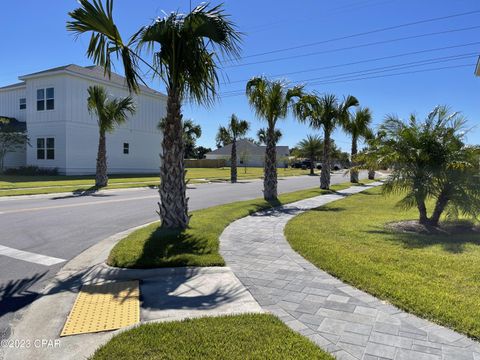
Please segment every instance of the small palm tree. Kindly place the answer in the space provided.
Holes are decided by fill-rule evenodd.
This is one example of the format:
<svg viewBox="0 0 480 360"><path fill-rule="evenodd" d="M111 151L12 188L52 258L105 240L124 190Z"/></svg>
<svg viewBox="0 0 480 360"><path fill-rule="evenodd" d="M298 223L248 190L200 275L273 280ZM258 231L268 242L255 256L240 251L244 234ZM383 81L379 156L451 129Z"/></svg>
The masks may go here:
<svg viewBox="0 0 480 360"><path fill-rule="evenodd" d="M359 183L359 174L358 170L355 165L354 159L358 152L358 141L361 139L368 139L372 137L373 133L370 126L372 120L372 116L371 112L369 108L358 108L354 115L349 115L345 117L342 125L345 131L352 136L351 149L351 159L353 168L350 171L350 182L355 183Z"/></svg>
<svg viewBox="0 0 480 360"><path fill-rule="evenodd" d="M96 64L104 67L107 75L111 74L112 56L120 58L122 63L127 83L131 90L139 90L139 82L144 82L140 75L139 62L148 67L155 78L159 79L165 84L167 95L167 112L163 136L160 172L161 181L159 191L160 195L159 212L162 228L175 229L185 229L189 224L188 205L186 194L182 116L181 106L187 98L198 104L210 105L216 99L219 80L217 62L221 54L226 60L239 58L240 34L223 10L221 5L210 7L209 3L199 5L186 15L176 12L154 20L151 24L143 27L133 34L128 42L123 41L119 31L113 19L113 0L105 0L105 6L101 0L79 0L80 7L69 13L72 20L67 23L67 29L77 35L91 33L87 54ZM152 55L151 64L141 57L144 53Z"/></svg>
<svg viewBox="0 0 480 360"><path fill-rule="evenodd" d="M297 148L298 148L298 152L302 157L309 158L311 164L310 167L310 175L314 175L315 161L322 155L323 151L323 140L318 136L308 135L306 139L304 139L298 143Z"/></svg>
<svg viewBox="0 0 480 360"><path fill-rule="evenodd" d="M220 126L218 131L217 138L221 138L227 141L226 139L230 139L229 143L232 145L231 150L231 182L236 184L237 180L237 153L236 144L238 139L246 135L250 127L249 123L245 120L241 120L234 114L232 114L229 123L227 127Z"/></svg>
<svg viewBox="0 0 480 360"><path fill-rule="evenodd" d="M418 121L415 115L411 115L410 119L407 123L394 116L388 116L380 128L381 135L362 155L367 166L373 161L378 166L388 166L392 168L392 174L388 178L383 189L385 193L400 193L405 194L399 205L405 208L417 207L419 214L419 222L424 225L437 227L439 223L440 218L445 211L452 217L465 216L471 216L478 219L480 211L480 182L477 177L480 172L480 147L469 146L464 143L465 134L464 129L465 121L459 113L451 112L446 106L439 106L432 111L424 121ZM434 199L434 207L429 217L427 210L427 199Z"/></svg>
<svg viewBox="0 0 480 360"><path fill-rule="evenodd" d="M329 189L330 183L331 161L331 153L332 141L331 136L336 127L343 122L349 115L349 109L354 106L358 106L358 101L355 97L350 95L346 97L342 103L339 103L335 95L328 94L321 96L314 92L313 93L302 96L293 108L295 116L302 122L308 122L313 129L323 129L324 135L324 143L321 174L320 179L320 188L325 189Z"/></svg>
<svg viewBox="0 0 480 360"><path fill-rule="evenodd" d="M107 164L106 137L106 132L113 132L116 126L123 124L127 121L127 113L134 114L135 110L135 105L132 98L128 97L121 99L109 99L105 88L98 86L90 86L88 89L88 98L87 103L89 112L97 116L97 120L99 128L99 136L98 151L96 165L96 170L95 187L104 187L108 185Z"/></svg>
<svg viewBox="0 0 480 360"><path fill-rule="evenodd" d="M257 134L258 142L261 144L265 144L266 146L267 140L267 130L264 128L262 128L258 130ZM276 144L280 140L283 135L280 129L275 129L274 134Z"/></svg>
<svg viewBox="0 0 480 360"><path fill-rule="evenodd" d="M266 149L264 167L264 199L269 201L277 199L277 175L276 152L276 124L278 120L287 117L289 106L293 101L294 98L299 98L303 92L303 86L297 86L288 89L286 82L281 81L273 81L269 80L264 77L256 77L247 82L246 88L246 95L251 106L254 110L257 116L267 122L266 139Z"/></svg>

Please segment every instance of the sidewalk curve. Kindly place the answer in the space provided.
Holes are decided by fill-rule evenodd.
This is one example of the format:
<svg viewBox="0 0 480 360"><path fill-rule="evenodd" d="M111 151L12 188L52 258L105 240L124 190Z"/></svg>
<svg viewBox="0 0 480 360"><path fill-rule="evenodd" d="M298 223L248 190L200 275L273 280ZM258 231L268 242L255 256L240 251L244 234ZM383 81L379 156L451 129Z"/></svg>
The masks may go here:
<svg viewBox="0 0 480 360"><path fill-rule="evenodd" d="M309 338L322 348L340 359L351 359L378 360L383 359L406 360L480 360L480 344L459 333L404 312L389 304L342 282L311 264L292 249L283 234L287 222L298 214L381 184L374 183L366 186L353 186L336 194L324 195L300 201L267 211L262 211L236 221L227 227L220 238L220 251L225 261L263 309L276 315L290 327Z"/></svg>

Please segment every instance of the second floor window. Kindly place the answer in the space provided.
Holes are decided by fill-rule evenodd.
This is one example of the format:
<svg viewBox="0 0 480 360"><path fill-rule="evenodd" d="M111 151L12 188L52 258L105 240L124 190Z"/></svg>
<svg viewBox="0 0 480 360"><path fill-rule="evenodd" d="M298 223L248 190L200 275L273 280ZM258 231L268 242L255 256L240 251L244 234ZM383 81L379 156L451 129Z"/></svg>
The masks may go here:
<svg viewBox="0 0 480 360"><path fill-rule="evenodd" d="M37 111L49 110L53 110L55 105L54 104L54 88L47 88L43 89L37 89Z"/></svg>
<svg viewBox="0 0 480 360"><path fill-rule="evenodd" d="M123 153L125 154L129 154L129 143L124 143L123 146Z"/></svg>
<svg viewBox="0 0 480 360"><path fill-rule="evenodd" d="M21 110L26 109L26 98L20 98L19 101L19 109Z"/></svg>

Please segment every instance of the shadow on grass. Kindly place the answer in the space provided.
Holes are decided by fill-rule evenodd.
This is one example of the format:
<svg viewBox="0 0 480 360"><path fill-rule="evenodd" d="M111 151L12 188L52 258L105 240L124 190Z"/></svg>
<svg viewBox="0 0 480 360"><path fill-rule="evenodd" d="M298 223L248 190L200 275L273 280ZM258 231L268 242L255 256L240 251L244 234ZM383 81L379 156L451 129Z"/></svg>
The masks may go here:
<svg viewBox="0 0 480 360"><path fill-rule="evenodd" d="M341 212L346 210L346 208L340 207L328 207L323 206L315 208L314 208L308 211L319 212Z"/></svg>
<svg viewBox="0 0 480 360"><path fill-rule="evenodd" d="M211 253L210 243L206 237L196 236L192 235L188 230L165 229L160 227L153 231L144 244L142 253L136 261L136 268L160 267L181 266L188 266L192 257L200 255L205 255Z"/></svg>
<svg viewBox="0 0 480 360"><path fill-rule="evenodd" d="M409 232L402 233L380 227L366 231L368 233L381 235L384 240L394 243L401 244L406 249L411 249L411 250L427 248L433 246L441 246L444 251L453 254L459 254L464 252L466 244L480 245L480 233L476 232L468 232L449 234L450 233L440 234L425 234Z"/></svg>

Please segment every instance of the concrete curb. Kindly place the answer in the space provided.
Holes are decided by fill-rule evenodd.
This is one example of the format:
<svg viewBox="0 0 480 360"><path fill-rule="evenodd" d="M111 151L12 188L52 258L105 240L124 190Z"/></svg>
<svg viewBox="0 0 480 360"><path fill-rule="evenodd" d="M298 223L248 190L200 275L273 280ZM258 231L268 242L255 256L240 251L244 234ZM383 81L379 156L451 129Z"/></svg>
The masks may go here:
<svg viewBox="0 0 480 360"><path fill-rule="evenodd" d="M108 332L78 335L59 338L60 332L73 305L81 285L88 283L95 283L113 280L122 280L137 279L141 281L142 323L181 320L187 318L264 312L229 267L189 267L146 269L125 269L110 267L104 262L114 245L134 231L154 223L155 221L117 233L89 248L68 262L43 289L36 300L21 312L20 317L12 322L10 340L28 343L30 348L9 347L1 349L0 360L21 358L27 360L82 359L90 357L96 349L118 333L139 325ZM46 341L44 347L42 341Z"/></svg>

